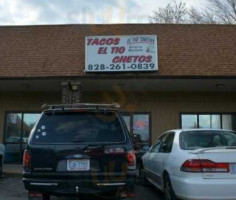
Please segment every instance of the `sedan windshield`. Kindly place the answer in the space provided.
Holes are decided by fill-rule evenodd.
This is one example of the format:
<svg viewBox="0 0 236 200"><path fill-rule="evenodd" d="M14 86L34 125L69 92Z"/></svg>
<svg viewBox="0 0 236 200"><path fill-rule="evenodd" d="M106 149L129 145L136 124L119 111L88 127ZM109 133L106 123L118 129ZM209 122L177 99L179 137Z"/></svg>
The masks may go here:
<svg viewBox="0 0 236 200"><path fill-rule="evenodd" d="M211 130L207 131L186 131L181 133L180 136L180 145L181 149L186 150L192 150L204 148L221 147L231 147L236 146L236 137L235 133L228 131L216 131Z"/></svg>

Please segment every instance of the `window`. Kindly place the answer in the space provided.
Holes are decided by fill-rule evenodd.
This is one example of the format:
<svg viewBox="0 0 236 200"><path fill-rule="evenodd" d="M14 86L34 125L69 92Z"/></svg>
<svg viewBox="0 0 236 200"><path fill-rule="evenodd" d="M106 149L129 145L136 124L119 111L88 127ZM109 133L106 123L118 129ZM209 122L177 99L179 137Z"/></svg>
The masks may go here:
<svg viewBox="0 0 236 200"><path fill-rule="evenodd" d="M175 133L173 132L170 132L166 133L159 138L151 150L151 152L160 153L158 152L163 153L170 153L172 149Z"/></svg>
<svg viewBox="0 0 236 200"><path fill-rule="evenodd" d="M40 114L38 113L32 113L12 112L8 112L6 115L5 124L4 141L6 148L6 152L5 161L9 163L20 163L22 160L22 155L24 150L30 133Z"/></svg>
<svg viewBox="0 0 236 200"><path fill-rule="evenodd" d="M217 131L213 130L207 131L202 130L198 131L190 131L182 132L180 135L180 145L181 149L186 150L193 150L197 149L204 148L218 147L227 146L231 147L236 145L236 136L233 132L227 131Z"/></svg>
<svg viewBox="0 0 236 200"><path fill-rule="evenodd" d="M100 112L84 112L80 113L68 112L59 112L54 114L50 113L45 113L40 119L33 134L32 142L37 144L60 143L58 144L67 143L75 143L79 142L86 143L117 143L125 141L125 136L120 123L120 120L114 112L106 112L108 113Z"/></svg>
<svg viewBox="0 0 236 200"><path fill-rule="evenodd" d="M175 133L167 133L166 135L168 136L164 138L160 148L160 151L158 152L166 153L170 153L172 149L174 137L175 135Z"/></svg>
<svg viewBox="0 0 236 200"><path fill-rule="evenodd" d="M22 124L22 114L20 113L10 113L12 114L7 114L6 119L5 139L5 142L8 143L19 143L20 141L21 132Z"/></svg>
<svg viewBox="0 0 236 200"><path fill-rule="evenodd" d="M152 148L151 151L152 152L158 153L161 146L163 139L167 136L165 135L167 134L163 135L160 137Z"/></svg>
<svg viewBox="0 0 236 200"><path fill-rule="evenodd" d="M197 128L197 115L182 115L182 128Z"/></svg>
<svg viewBox="0 0 236 200"><path fill-rule="evenodd" d="M198 113L200 114L193 113L195 114L191 114L187 113L189 114L181 114L181 128L185 129L186 128L197 128L216 129L221 129L236 130L236 114L225 114L221 113L217 114L204 114Z"/></svg>
<svg viewBox="0 0 236 200"><path fill-rule="evenodd" d="M127 127L128 131L131 132L131 116L123 116L123 118Z"/></svg>
<svg viewBox="0 0 236 200"><path fill-rule="evenodd" d="M124 120L127 126L127 127L131 134L135 134L136 138L140 139L140 143L147 144L151 143L150 142L150 114L146 113L135 113L133 114L124 114L123 117Z"/></svg>

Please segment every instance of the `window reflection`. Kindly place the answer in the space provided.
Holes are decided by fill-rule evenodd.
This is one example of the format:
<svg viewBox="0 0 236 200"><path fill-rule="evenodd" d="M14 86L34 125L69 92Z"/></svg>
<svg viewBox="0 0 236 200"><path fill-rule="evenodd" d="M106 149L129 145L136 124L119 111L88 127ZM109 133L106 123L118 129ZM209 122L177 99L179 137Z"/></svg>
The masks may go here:
<svg viewBox="0 0 236 200"><path fill-rule="evenodd" d="M7 115L6 124L6 128L5 139L7 143L19 143L20 141L21 132L22 118L22 114L20 113L12 113Z"/></svg>
<svg viewBox="0 0 236 200"><path fill-rule="evenodd" d="M5 143L6 149L5 162L10 163L18 163L22 162L22 158L23 152L26 146L26 143L30 134L31 130L37 121L38 118L40 114L38 113L8 113L6 116L6 121L5 128L6 126L5 133Z"/></svg>
<svg viewBox="0 0 236 200"><path fill-rule="evenodd" d="M23 117L23 133L22 137L23 136L22 140L25 144L26 143L28 138L31 131L38 119L40 114L35 114L29 113L31 114L24 114Z"/></svg>
<svg viewBox="0 0 236 200"><path fill-rule="evenodd" d="M221 122L220 115L211 115L211 128L214 129L220 129L221 127Z"/></svg>
<svg viewBox="0 0 236 200"><path fill-rule="evenodd" d="M140 135L141 141L144 142L149 142L149 115L141 114L135 114L133 117L133 133L136 134Z"/></svg>
<svg viewBox="0 0 236 200"><path fill-rule="evenodd" d="M199 115L199 128L211 128L211 119L210 115Z"/></svg>
<svg viewBox="0 0 236 200"><path fill-rule="evenodd" d="M215 129L221 129L236 130L236 114L182 114L181 117L182 121L181 122L181 128L196 128Z"/></svg>
<svg viewBox="0 0 236 200"><path fill-rule="evenodd" d="M182 127L183 129L188 128L198 128L197 119L197 115L191 115L185 114L183 115L182 116Z"/></svg>
<svg viewBox="0 0 236 200"><path fill-rule="evenodd" d="M130 133L133 134L135 142L138 143L140 144L138 145L145 145L145 144L149 145L150 139L150 115L145 113L137 113L133 114L124 114L123 117L124 120Z"/></svg>
<svg viewBox="0 0 236 200"><path fill-rule="evenodd" d="M232 116L230 115L222 115L222 123L223 129L233 130L232 129Z"/></svg>
<svg viewBox="0 0 236 200"><path fill-rule="evenodd" d="M129 116L123 116L123 118L127 127L127 128L130 133L131 129L131 117Z"/></svg>

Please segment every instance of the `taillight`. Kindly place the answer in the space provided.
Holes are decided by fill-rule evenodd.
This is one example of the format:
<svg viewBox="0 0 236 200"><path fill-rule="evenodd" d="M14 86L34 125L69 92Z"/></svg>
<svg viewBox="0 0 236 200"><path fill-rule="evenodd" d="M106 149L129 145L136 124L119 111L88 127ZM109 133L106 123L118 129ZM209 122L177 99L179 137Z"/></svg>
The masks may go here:
<svg viewBox="0 0 236 200"><path fill-rule="evenodd" d="M205 172L209 173L214 172L214 173L218 172L223 173L229 172L229 164L227 163L216 163L210 160L204 159L193 159L191 160L187 160L186 163L185 161L181 167L181 171L188 172Z"/></svg>
<svg viewBox="0 0 236 200"><path fill-rule="evenodd" d="M128 169L132 170L136 170L136 156L134 152L135 151L128 151L127 154L128 168Z"/></svg>
<svg viewBox="0 0 236 200"><path fill-rule="evenodd" d="M31 166L31 156L29 151L27 150L24 151L23 162L23 166L26 170L26 168L30 168Z"/></svg>

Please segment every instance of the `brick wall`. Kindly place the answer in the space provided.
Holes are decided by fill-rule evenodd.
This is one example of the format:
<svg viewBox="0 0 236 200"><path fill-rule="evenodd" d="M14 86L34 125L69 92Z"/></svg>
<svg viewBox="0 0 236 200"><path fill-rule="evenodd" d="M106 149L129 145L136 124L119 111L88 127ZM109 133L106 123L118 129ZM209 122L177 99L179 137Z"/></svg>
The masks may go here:
<svg viewBox="0 0 236 200"><path fill-rule="evenodd" d="M140 76L144 75L149 76L204 76L236 76L236 25L171 25L149 24L121 24L119 25L68 25L38 26L0 27L0 77L60 77L99 76L101 75L84 74L83 70L85 63L85 37L90 35L135 35L150 34L158 36L159 71L155 72L142 74L132 73L123 73L122 76ZM115 76L115 74L107 74L104 76Z"/></svg>

